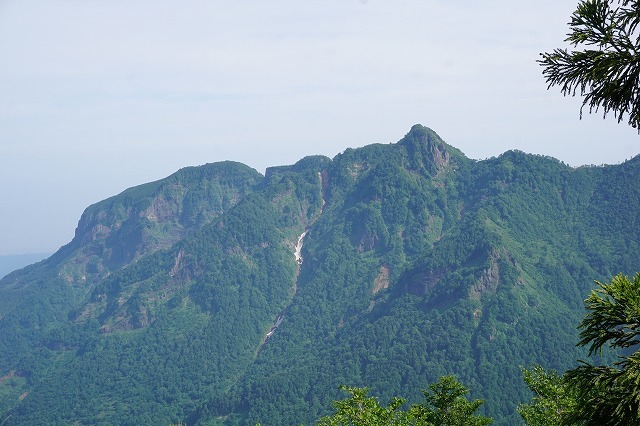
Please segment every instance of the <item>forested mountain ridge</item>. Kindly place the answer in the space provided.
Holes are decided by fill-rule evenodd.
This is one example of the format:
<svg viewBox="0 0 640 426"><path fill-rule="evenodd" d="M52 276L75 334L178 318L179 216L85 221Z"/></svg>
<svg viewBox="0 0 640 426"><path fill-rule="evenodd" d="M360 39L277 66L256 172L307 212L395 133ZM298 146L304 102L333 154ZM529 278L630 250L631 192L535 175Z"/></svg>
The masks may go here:
<svg viewBox="0 0 640 426"><path fill-rule="evenodd" d="M269 168L264 177L244 165L228 162L184 169L166 179L131 189L86 209L72 242L47 260L7 276L0 283L0 409L7 424L157 424L182 421L200 424L310 424L329 408L329 401L340 397L338 385L368 386L384 398L400 393L419 400L420 390L444 374L455 374L486 401L486 411L500 424L517 424L516 404L529 398L519 367L535 363L564 371L584 354L575 348L583 300L595 279L605 280L617 272L632 274L640 263L640 221L639 157L618 166L572 168L552 158L512 151L485 161L470 160L425 127L415 126L399 143L350 149L332 159L320 156L304 158L294 165Z"/></svg>

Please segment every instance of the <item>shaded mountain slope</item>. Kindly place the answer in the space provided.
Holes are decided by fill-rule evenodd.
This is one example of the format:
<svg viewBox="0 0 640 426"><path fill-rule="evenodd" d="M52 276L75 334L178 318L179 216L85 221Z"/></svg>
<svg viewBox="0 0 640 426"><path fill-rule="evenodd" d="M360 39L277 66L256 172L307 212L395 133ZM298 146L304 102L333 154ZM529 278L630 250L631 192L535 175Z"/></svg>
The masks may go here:
<svg viewBox="0 0 640 426"><path fill-rule="evenodd" d="M424 126L415 126L399 143L350 149L332 159L320 156L304 158L294 165L269 168L264 177L240 163L223 163L184 169L166 179L131 189L86 209L73 241L47 260L0 280L0 376L0 409L9 424L134 424L156 424L183 421L199 424L311 424L339 395L338 384L369 386L382 398L400 394L419 400L420 390L443 374L455 374L486 401L486 411L500 424L514 424L516 403L529 398L518 366L537 363L564 371L584 355L574 347L583 300L595 279L604 280L618 272L632 274L640 263L639 232L640 162L637 158L618 166L571 168L551 158L512 151L486 161L471 161Z"/></svg>

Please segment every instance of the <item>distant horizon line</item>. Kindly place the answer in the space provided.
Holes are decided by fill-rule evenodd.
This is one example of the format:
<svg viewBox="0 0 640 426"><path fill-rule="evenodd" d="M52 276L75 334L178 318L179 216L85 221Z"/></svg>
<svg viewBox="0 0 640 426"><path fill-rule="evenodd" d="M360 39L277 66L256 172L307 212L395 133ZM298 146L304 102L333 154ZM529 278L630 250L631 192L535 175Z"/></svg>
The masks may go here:
<svg viewBox="0 0 640 426"><path fill-rule="evenodd" d="M49 250L45 251L35 251L31 252L9 253L0 253L0 257L13 257L32 256L38 256L42 255L45 256L49 256L55 253L57 250L53 251Z"/></svg>

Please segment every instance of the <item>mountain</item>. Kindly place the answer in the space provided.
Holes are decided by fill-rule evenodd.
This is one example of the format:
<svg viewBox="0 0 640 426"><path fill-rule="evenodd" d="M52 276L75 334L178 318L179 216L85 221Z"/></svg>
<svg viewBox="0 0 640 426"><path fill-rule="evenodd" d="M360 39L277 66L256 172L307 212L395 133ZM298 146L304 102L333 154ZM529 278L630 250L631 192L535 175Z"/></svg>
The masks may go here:
<svg viewBox="0 0 640 426"><path fill-rule="evenodd" d="M485 402L486 413L499 425L519 424L516 404L530 399L519 368L535 363L563 371L587 355L576 347L578 324L584 312L582 302L597 279L605 281L617 273L633 274L640 263L640 156L616 166L572 168L552 158L514 151L483 161L470 160L429 129L416 124L399 143L350 149L332 159L321 156L306 157L294 165L268 168L264 176L243 164L227 162L183 169L165 179L130 189L88 208L81 217L74 239L48 259L0 279L0 414L0 424L226 424L309 424L330 410L330 401L343 397L337 385L367 386L384 399L397 394L419 401L422 389L444 374L454 374Z"/></svg>

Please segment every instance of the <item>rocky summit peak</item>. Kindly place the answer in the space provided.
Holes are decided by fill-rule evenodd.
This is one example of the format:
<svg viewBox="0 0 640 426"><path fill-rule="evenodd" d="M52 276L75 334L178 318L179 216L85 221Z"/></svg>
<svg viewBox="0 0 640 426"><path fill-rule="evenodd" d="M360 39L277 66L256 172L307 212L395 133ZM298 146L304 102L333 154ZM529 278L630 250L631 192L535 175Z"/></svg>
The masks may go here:
<svg viewBox="0 0 640 426"><path fill-rule="evenodd" d="M450 166L452 162L462 161L466 158L462 152L444 142L437 133L429 128L416 123L399 143L402 146L406 149L412 168L422 170L433 176L437 175Z"/></svg>

